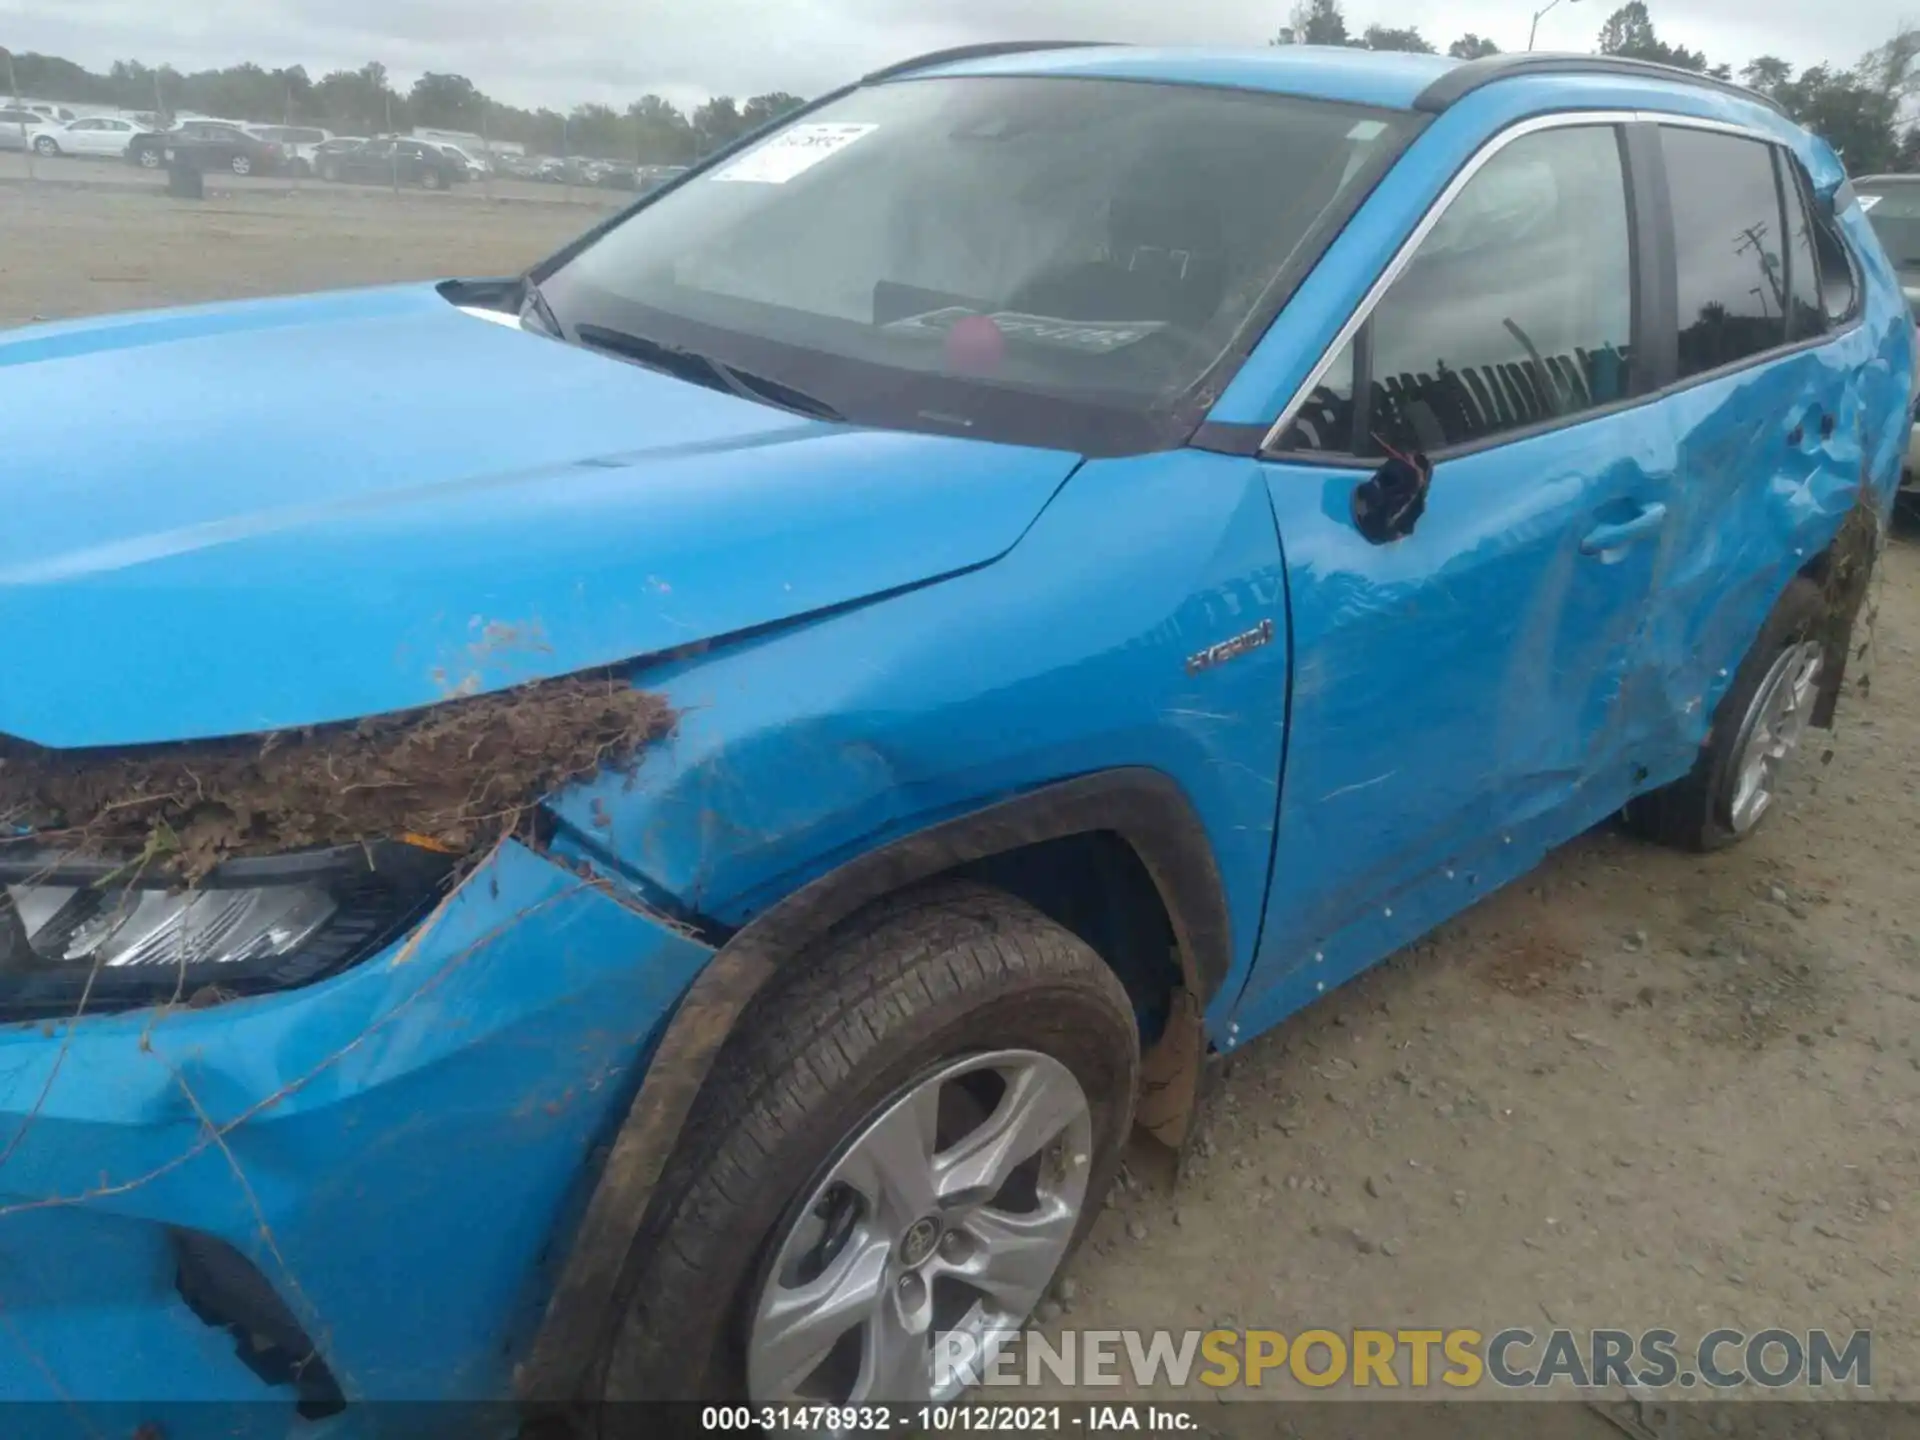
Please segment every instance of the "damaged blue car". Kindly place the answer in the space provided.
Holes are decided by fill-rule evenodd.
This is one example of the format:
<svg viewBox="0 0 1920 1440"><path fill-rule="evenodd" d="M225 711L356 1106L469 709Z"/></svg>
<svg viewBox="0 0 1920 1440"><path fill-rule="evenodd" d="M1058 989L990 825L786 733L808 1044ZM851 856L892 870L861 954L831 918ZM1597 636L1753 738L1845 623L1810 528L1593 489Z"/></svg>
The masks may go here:
<svg viewBox="0 0 1920 1440"><path fill-rule="evenodd" d="M190 1432L232 1402L282 1435L353 1425L359 1401L479 1402L597 1421L597 1401L947 1399L959 1386L935 1341L985 1360L1031 1313L1098 1209L1131 1131L1181 1145L1204 1067L1611 818L1699 851L1735 843L1767 819L1806 726L1830 722L1908 443L1916 334L1900 286L1833 153L1751 92L1617 58L1009 45L941 53L863 78L665 184L526 274L95 319L0 335L0 614L13 656L0 687L0 1391ZM472 395L512 396L515 424L472 427Z"/></svg>

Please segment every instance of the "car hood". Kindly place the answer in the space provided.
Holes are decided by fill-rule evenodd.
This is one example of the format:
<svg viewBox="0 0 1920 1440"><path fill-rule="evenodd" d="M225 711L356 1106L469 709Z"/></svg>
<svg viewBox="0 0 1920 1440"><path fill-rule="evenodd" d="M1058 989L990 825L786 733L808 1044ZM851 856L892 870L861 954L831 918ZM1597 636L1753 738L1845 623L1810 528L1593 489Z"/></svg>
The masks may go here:
<svg viewBox="0 0 1920 1440"><path fill-rule="evenodd" d="M827 424L693 385L460 311L428 285L122 316L0 333L0 623L10 650L0 681L0 732L59 747L172 741L347 720L628 660L850 603L989 562L1012 546L1079 461L1069 454Z"/></svg>

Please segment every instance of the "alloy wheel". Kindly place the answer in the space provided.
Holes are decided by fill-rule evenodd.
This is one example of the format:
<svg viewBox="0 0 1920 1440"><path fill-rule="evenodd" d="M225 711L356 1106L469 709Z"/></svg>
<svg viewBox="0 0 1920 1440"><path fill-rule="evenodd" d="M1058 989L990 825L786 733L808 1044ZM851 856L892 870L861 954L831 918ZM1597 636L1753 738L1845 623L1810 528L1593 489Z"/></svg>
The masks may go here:
<svg viewBox="0 0 1920 1440"><path fill-rule="evenodd" d="M1755 827L1775 800L1780 778L1799 746L1810 717L1824 661L1824 649L1818 642L1804 641L1782 651L1760 684L1741 723L1733 766L1734 785L1727 820L1734 833L1743 835Z"/></svg>
<svg viewBox="0 0 1920 1440"><path fill-rule="evenodd" d="M972 1343L957 1351L983 1367L1036 1307L1073 1241L1086 1201L1092 1143L1092 1114L1081 1084L1061 1062L1036 1051L1006 1051L966 1057L912 1083L859 1126L778 1233L752 1315L747 1346L748 1390L756 1404L796 1400L833 1404L948 1400L965 1388L960 1378L936 1373L934 1346L941 1332L966 1331Z"/></svg>

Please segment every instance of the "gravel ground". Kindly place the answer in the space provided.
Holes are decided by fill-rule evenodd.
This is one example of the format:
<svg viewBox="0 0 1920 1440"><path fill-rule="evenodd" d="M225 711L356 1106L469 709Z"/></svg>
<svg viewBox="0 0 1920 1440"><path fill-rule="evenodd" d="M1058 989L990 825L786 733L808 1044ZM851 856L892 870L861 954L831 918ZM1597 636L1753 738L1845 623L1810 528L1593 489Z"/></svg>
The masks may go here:
<svg viewBox="0 0 1920 1440"><path fill-rule="evenodd" d="M1896 538L1880 565L1873 694L1844 708L1829 764L1804 774L1761 834L1735 851L1705 858L1666 853L1609 830L1581 838L1532 875L1233 1057L1206 1103L1204 1136L1181 1186L1134 1178L1116 1197L1047 1317L1054 1326L1473 1327L1668 1327L1690 1338L1716 1327L1872 1329L1877 1392L1920 1398L1920 950L1914 856L1920 853L1920 547ZM578 206L473 203L349 190L218 194L196 205L137 190L25 185L0 178L0 321L364 282L512 271L557 245L593 218Z"/></svg>

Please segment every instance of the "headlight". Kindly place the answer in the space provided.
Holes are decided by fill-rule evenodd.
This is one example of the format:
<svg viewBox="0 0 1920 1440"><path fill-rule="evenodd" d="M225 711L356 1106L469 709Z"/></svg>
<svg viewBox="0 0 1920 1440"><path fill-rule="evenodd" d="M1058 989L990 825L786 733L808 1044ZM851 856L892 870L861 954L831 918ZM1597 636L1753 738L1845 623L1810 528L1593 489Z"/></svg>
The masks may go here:
<svg viewBox="0 0 1920 1440"><path fill-rule="evenodd" d="M85 994L87 1013L182 1000L198 1003L294 987L326 977L376 952L423 917L440 896L453 864L450 857L403 844L377 844L227 862L190 890L162 877L148 878L97 861L65 861L7 852L0 870L0 1019L74 1014Z"/></svg>

